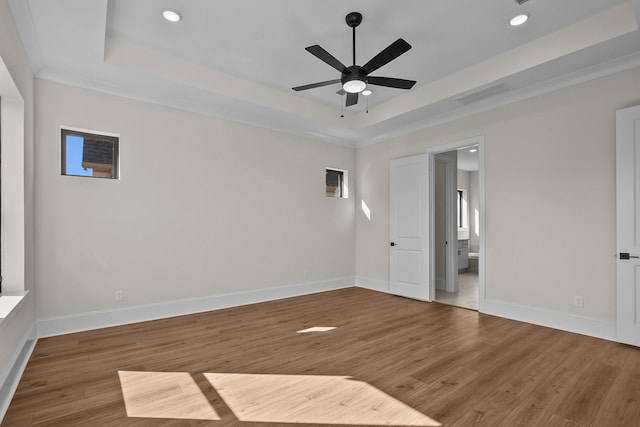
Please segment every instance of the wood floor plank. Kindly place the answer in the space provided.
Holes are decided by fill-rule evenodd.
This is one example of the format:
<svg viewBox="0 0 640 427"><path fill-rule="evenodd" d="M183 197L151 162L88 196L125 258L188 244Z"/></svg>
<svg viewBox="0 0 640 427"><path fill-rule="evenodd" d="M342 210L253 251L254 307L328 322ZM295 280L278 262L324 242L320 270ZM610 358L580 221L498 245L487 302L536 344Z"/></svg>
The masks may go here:
<svg viewBox="0 0 640 427"><path fill-rule="evenodd" d="M445 426L640 426L640 349L624 345L491 316L442 304L425 303L357 288L346 289L221 310L42 339L38 341L1 426L231 426L272 427L286 425L341 427L340 417L351 420L348 425L368 426L354 421L348 405L375 410L394 408L388 419L399 424L403 418L398 405L404 405ZM162 395L151 386L131 395L147 400L143 407L151 410L147 417L128 415L119 372L141 372L153 379L154 373L181 373L190 379L220 420L154 418L153 404ZM311 401L299 407L288 407L290 386L274 386L278 393L266 389L268 419L281 421L241 420L244 410L242 403L226 401L208 378L230 374L247 379L287 378L286 384L299 384L298 378L322 379L320 389L300 389ZM334 381L353 381L345 390L360 390L358 396L335 395L327 385ZM336 327L331 331L302 334L296 332L313 326ZM367 402L361 390L372 390L376 400L385 395L390 401ZM304 423L305 411L318 411L323 416ZM325 410L323 415L322 405L341 405L339 409ZM180 388L164 387L165 392L180 392ZM189 403L178 412L189 415ZM420 420L414 412L408 419ZM234 391L224 390L229 397Z"/></svg>

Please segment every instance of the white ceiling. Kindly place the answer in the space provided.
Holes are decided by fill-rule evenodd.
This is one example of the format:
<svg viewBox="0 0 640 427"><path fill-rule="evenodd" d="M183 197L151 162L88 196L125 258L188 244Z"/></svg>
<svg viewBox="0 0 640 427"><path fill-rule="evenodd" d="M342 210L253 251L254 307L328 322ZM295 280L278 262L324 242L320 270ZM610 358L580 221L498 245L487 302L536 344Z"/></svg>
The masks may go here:
<svg viewBox="0 0 640 427"><path fill-rule="evenodd" d="M8 0L36 77L62 82L342 144L363 145L590 78L640 65L640 0L530 0L520 6L513 0L322 0ZM362 65L400 36L411 44L412 49L373 74L415 80L416 86L408 91L375 86L367 102L343 110L344 99L336 93L340 84L298 92L291 90L294 86L340 78L338 72L303 49L317 43L347 65L351 63L351 31L343 18L350 11L362 12L363 22L357 29L357 64ZM508 21L516 12L530 12L531 20L520 28L509 27ZM160 12L167 7L181 12L184 20L175 24L164 21Z"/></svg>
<svg viewBox="0 0 640 427"><path fill-rule="evenodd" d="M468 172L479 171L479 151L470 151L474 148L477 148L477 145L473 146L465 147L457 150L457 169Z"/></svg>

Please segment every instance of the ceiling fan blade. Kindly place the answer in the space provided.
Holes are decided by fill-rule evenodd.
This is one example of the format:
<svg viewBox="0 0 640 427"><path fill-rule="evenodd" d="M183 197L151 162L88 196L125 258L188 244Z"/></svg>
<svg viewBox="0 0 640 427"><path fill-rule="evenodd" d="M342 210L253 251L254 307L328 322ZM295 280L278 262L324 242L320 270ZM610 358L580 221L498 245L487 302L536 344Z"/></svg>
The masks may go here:
<svg viewBox="0 0 640 427"><path fill-rule="evenodd" d="M358 100L358 93L347 93L346 103L346 107L357 104Z"/></svg>
<svg viewBox="0 0 640 427"><path fill-rule="evenodd" d="M306 48L305 49L312 54L324 62L331 66L337 70L342 73L348 72L347 67L332 55L324 49L318 45L313 45Z"/></svg>
<svg viewBox="0 0 640 427"><path fill-rule="evenodd" d="M341 79L335 79L333 80L332 80L321 82L294 87L292 89L296 91L300 91L314 88L326 86L338 83L342 82L341 81Z"/></svg>
<svg viewBox="0 0 640 427"><path fill-rule="evenodd" d="M367 80L369 84L388 87L402 89L411 89L415 85L416 81L403 79L384 77L368 76Z"/></svg>
<svg viewBox="0 0 640 427"><path fill-rule="evenodd" d="M411 49L411 45L403 39L401 37L379 53L363 66L362 68L366 74L370 73L385 65L401 55Z"/></svg>

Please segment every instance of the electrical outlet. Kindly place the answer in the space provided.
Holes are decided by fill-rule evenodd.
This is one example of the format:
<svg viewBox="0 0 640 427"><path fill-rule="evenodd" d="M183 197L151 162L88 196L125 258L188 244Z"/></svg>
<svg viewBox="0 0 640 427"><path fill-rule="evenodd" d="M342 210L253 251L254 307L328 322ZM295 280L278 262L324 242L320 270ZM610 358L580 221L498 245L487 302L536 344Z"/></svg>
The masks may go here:
<svg viewBox="0 0 640 427"><path fill-rule="evenodd" d="M574 306L579 307L583 307L584 305L584 297L582 296L575 296L574 299Z"/></svg>
<svg viewBox="0 0 640 427"><path fill-rule="evenodd" d="M118 290L116 291L115 292L115 301L123 301L124 299L123 292L122 290Z"/></svg>

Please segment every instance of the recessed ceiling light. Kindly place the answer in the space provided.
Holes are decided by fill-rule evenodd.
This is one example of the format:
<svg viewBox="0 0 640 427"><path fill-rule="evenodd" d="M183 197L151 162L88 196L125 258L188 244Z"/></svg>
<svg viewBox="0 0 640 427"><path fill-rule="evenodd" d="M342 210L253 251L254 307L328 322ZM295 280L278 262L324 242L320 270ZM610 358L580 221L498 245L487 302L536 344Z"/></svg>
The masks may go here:
<svg viewBox="0 0 640 427"><path fill-rule="evenodd" d="M366 89L361 92L363 96L368 96L372 94L372 91L370 89Z"/></svg>
<svg viewBox="0 0 640 427"><path fill-rule="evenodd" d="M173 23L178 22L181 20L181 16L178 12L173 10L167 9L162 12L164 19L168 21Z"/></svg>
<svg viewBox="0 0 640 427"><path fill-rule="evenodd" d="M519 26L525 23L529 18L529 14L527 13L517 15L510 20L510 25L513 26Z"/></svg>

